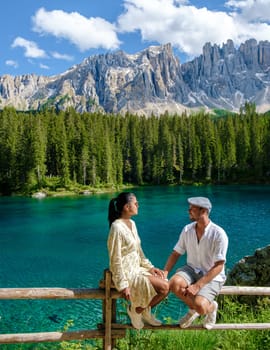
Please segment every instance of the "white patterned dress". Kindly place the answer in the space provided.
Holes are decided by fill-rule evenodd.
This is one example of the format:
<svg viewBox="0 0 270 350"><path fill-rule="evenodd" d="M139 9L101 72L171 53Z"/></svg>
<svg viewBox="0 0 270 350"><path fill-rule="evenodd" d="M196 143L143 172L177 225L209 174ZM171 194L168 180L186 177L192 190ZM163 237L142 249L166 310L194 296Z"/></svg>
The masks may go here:
<svg viewBox="0 0 270 350"><path fill-rule="evenodd" d="M110 265L110 270L112 273L112 278L116 288L119 292L128 287L131 289L131 302L134 307L147 307L152 299L157 294L147 275L150 275L149 271L153 266L149 260L145 256L142 249L140 239L137 232L136 226L134 221L130 220L132 224L132 229L130 230L126 224L121 219L117 219L112 224L110 230L107 244L108 246Z"/></svg>

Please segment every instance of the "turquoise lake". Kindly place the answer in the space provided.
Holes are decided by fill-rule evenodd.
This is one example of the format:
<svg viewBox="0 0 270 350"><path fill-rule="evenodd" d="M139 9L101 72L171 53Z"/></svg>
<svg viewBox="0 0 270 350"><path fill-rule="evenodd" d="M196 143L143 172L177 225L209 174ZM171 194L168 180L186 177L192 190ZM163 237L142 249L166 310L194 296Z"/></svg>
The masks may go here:
<svg viewBox="0 0 270 350"><path fill-rule="evenodd" d="M104 270L108 265L107 249L106 244L108 231L107 212L108 202L115 194L101 194L100 195L73 197L36 199L20 197L0 197L0 288L17 287L44 287L97 288ZM197 186L152 187L136 188L132 190L136 195L139 202L139 215L134 217L146 256L157 266L162 268L176 241L183 226L189 222L187 198L193 196L208 196L213 204L211 219L225 229L229 238L229 248L227 256L227 272L244 256L251 255L259 248L270 244L270 186ZM0 323L1 333L8 333L61 330L68 320L72 319L74 323L72 329L83 329L96 328L96 324L101 322L101 302L88 300L51 300L47 301L35 300L1 300L0 305ZM185 307L170 294L167 302L160 305L157 310L157 315L162 319L169 317L176 321L185 311ZM178 262L178 266L184 264L184 257Z"/></svg>

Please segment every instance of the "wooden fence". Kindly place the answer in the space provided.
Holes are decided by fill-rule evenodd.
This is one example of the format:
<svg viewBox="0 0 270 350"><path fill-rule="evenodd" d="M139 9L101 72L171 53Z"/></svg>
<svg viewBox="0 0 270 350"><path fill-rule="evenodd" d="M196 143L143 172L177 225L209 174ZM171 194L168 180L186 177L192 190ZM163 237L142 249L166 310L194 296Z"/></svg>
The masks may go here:
<svg viewBox="0 0 270 350"><path fill-rule="evenodd" d="M87 330L60 332L21 333L11 334L0 334L0 344L32 343L47 342L57 342L73 340L81 340L95 338L99 338L103 339L103 349L110 350L114 347L115 341L118 338L125 337L127 329L133 327L129 324L122 324L116 323L116 301L121 295L113 288L110 271L104 270L104 279L100 281L99 289L84 289L52 288L0 288L0 299L67 299L98 299L102 300L102 307L103 323L97 326L97 329L91 330ZM219 294L228 295L241 295L270 296L270 287L262 287L224 286ZM270 329L270 323L249 323L235 324L237 323L223 324L217 323L212 330L238 330L242 329L249 330L257 330ZM205 329L200 325L194 325L184 329L180 329L178 324L166 325L168 324L157 327L149 326L145 326L144 329L151 329L184 330Z"/></svg>

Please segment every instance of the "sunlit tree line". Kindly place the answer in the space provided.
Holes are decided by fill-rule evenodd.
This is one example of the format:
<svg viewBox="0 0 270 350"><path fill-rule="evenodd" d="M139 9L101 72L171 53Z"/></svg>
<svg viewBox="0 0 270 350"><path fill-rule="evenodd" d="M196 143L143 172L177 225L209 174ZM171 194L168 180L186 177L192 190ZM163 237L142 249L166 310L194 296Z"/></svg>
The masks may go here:
<svg viewBox="0 0 270 350"><path fill-rule="evenodd" d="M55 187L67 187L73 184L95 187L106 185L120 185L124 183L139 184L173 184L187 182L202 182L264 181L270 178L270 116L256 113L255 106L247 104L238 114L215 118L204 112L199 112L193 115L170 115L166 113L160 116L140 117L130 114L122 115L108 115L100 113L78 113L72 109L65 111L47 110L36 112L18 112L12 108L6 108L0 112L0 192L29 191L44 188L53 182Z"/></svg>

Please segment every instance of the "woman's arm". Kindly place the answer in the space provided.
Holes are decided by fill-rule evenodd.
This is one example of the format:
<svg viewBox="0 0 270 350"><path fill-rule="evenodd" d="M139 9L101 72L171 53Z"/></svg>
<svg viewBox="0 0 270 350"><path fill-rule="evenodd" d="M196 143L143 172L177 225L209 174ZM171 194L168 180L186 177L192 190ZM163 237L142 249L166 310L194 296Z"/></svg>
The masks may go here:
<svg viewBox="0 0 270 350"><path fill-rule="evenodd" d="M127 279L125 275L125 272L122 265L122 243L121 232L112 226L109 234L108 243L108 248L110 264L110 270L112 273L113 280L116 288L118 291L122 291L130 286Z"/></svg>

